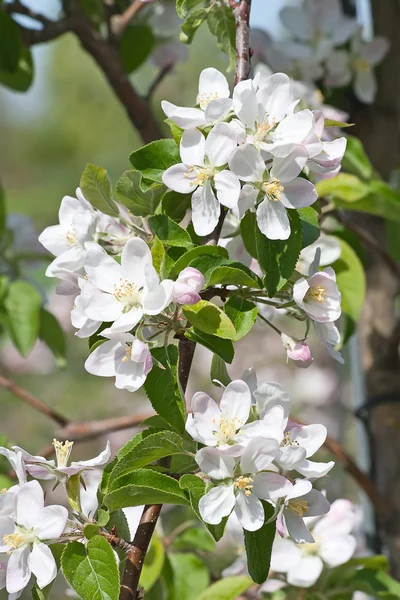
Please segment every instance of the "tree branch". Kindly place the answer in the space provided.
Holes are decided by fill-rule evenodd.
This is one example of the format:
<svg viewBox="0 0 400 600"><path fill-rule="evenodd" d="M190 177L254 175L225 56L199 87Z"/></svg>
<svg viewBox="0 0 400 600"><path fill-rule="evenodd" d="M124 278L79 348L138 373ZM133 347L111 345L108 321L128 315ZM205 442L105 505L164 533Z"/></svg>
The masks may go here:
<svg viewBox="0 0 400 600"><path fill-rule="evenodd" d="M236 24L236 63L234 85L236 85L241 81L248 79L251 67L250 44L249 46L250 34L250 29L249 24L251 5L252 0L241 0L235 9L234 7L234 12Z"/></svg>
<svg viewBox="0 0 400 600"><path fill-rule="evenodd" d="M112 31L115 36L121 36L132 20L141 9L145 7L146 3L141 0L134 0L130 6L120 15L114 17L112 24Z"/></svg>

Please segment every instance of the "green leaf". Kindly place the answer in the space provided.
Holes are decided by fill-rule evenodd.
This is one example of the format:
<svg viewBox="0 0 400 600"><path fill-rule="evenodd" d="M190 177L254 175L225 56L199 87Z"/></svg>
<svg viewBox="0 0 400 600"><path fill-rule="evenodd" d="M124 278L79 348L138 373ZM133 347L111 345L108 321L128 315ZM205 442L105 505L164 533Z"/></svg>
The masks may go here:
<svg viewBox="0 0 400 600"><path fill-rule="evenodd" d="M144 386L145 391L155 411L178 432L183 432L185 429L185 402L181 392L181 388L178 379L178 351L176 346L170 345L168 348L168 355L166 355L164 348L156 348L152 350L152 354L155 359L165 367L165 371L155 364L147 377Z"/></svg>
<svg viewBox="0 0 400 600"><path fill-rule="evenodd" d="M190 45L193 40L194 36L199 28L206 19L207 17L207 12L204 8L200 8L192 11L188 16L185 21L181 26L180 42Z"/></svg>
<svg viewBox="0 0 400 600"><path fill-rule="evenodd" d="M347 140L346 151L342 161L343 168L363 179L368 180L372 177L373 171L373 167L365 151L361 140L354 136L347 135Z"/></svg>
<svg viewBox="0 0 400 600"><path fill-rule="evenodd" d="M114 553L109 543L102 536L95 536L90 540L86 546L77 542L69 543L64 550L61 561L63 573L68 582L83 600L118 600L120 587L118 567Z"/></svg>
<svg viewBox="0 0 400 600"><path fill-rule="evenodd" d="M93 207L108 215L115 216L119 214L118 208L112 197L112 189L111 182L105 169L89 163L86 167L80 179L80 187L85 198L91 203Z"/></svg>
<svg viewBox="0 0 400 600"><path fill-rule="evenodd" d="M124 31L121 39L119 43L119 50L122 62L126 73L130 74L140 66L149 56L154 46L155 42L154 34L149 26L142 24L130 24Z"/></svg>
<svg viewBox="0 0 400 600"><path fill-rule="evenodd" d="M189 553L169 553L169 559L172 570L172 575L174 598L181 600L194 600L206 589L209 584L209 573L206 566L195 554Z"/></svg>
<svg viewBox="0 0 400 600"><path fill-rule="evenodd" d="M400 583L391 577L389 574L379 570L366 568L358 571L350 583L354 586L354 590L364 591L365 593L374 597L383 598L387 598L389 594L389 598L400 598Z"/></svg>
<svg viewBox="0 0 400 600"><path fill-rule="evenodd" d="M152 263L158 274L163 275L162 270L163 272L163 266L165 259L165 252L163 244L157 236L155 236L151 247ZM163 276L160 277L163 279Z"/></svg>
<svg viewBox="0 0 400 600"><path fill-rule="evenodd" d="M15 91L22 92L26 92L30 87L33 82L34 76L34 67L32 54L30 49L26 47L21 47L21 52L18 63L17 70L12 73L0 70L0 83L9 88Z"/></svg>
<svg viewBox="0 0 400 600"><path fill-rule="evenodd" d="M197 343L199 343L230 364L232 362L234 355L234 348L232 342L229 340L220 338L213 335L210 335L194 328L185 332L185 337Z"/></svg>
<svg viewBox="0 0 400 600"><path fill-rule="evenodd" d="M325 119L324 122L324 127L335 127L346 128L354 126L354 124L351 124L335 120L329 119Z"/></svg>
<svg viewBox="0 0 400 600"><path fill-rule="evenodd" d="M191 201L191 194L180 194L174 191L168 191L164 196L162 202L162 208L163 212L169 216L173 221L180 222L185 217L186 213L190 207Z"/></svg>
<svg viewBox="0 0 400 600"><path fill-rule="evenodd" d="M215 552L215 541L206 529L201 529L198 527L192 527L185 531L174 541L174 550L185 550L192 549L197 550L202 550L206 552Z"/></svg>
<svg viewBox="0 0 400 600"><path fill-rule="evenodd" d="M40 318L42 298L36 287L24 281L17 281L10 283L8 289L8 293L5 299L4 304L7 314L7 329L13 342L19 351L23 356L27 356L31 350L39 334L40 328Z"/></svg>
<svg viewBox="0 0 400 600"><path fill-rule="evenodd" d="M265 517L265 523L259 530L251 532L244 529L244 538L247 560L248 570L250 575L254 582L261 584L267 579L269 573L271 557L272 547L275 535L276 527L276 521L267 524L268 519L272 517L274 510L272 506L267 502L261 501L264 509Z"/></svg>
<svg viewBox="0 0 400 600"><path fill-rule="evenodd" d="M191 249L184 253L175 263L171 269L168 275L170 278L175 279L184 268L185 268L196 258L203 255L208 255L219 256L227 259L229 258L228 253L225 248L218 246L200 246Z"/></svg>
<svg viewBox="0 0 400 600"><path fill-rule="evenodd" d="M164 565L165 553L164 545L158 535L154 533L151 540L151 544L149 550L146 555L140 578L139 584L143 587L146 592L152 588L160 576Z"/></svg>
<svg viewBox="0 0 400 600"><path fill-rule="evenodd" d="M104 502L110 511L131 506L139 506L145 504L170 504L187 505L188 502L184 493L176 480L169 476L150 469L142 469L119 478L113 482L113 490L105 494Z"/></svg>
<svg viewBox="0 0 400 600"><path fill-rule="evenodd" d="M227 370L225 362L221 359L218 355L214 354L212 359L210 373L211 382L212 381L216 380L220 382L225 386L226 386L232 381Z"/></svg>
<svg viewBox="0 0 400 600"><path fill-rule="evenodd" d="M213 584L199 596L196 600L235 600L249 588L253 584L250 578L246 576L235 576L233 577L226 577Z"/></svg>
<svg viewBox="0 0 400 600"><path fill-rule="evenodd" d="M199 302L193 305L187 305L183 306L183 313L190 323L195 327L206 333L226 339L235 340L237 334L233 324L225 312L214 304L205 300L200 300Z"/></svg>
<svg viewBox="0 0 400 600"><path fill-rule="evenodd" d="M17 24L8 13L3 10L0 10L0 71L8 73L15 73L17 69L22 48L19 28Z"/></svg>
<svg viewBox="0 0 400 600"><path fill-rule="evenodd" d="M65 334L57 319L49 312L42 308L40 312L40 321L39 336L41 340L45 342L55 357L58 365L61 367L65 367L66 363L66 339Z"/></svg>
<svg viewBox="0 0 400 600"><path fill-rule="evenodd" d="M141 175L138 171L126 170L117 182L116 193L118 199L123 205L127 207L134 216L148 216L154 214L158 207L165 192L165 185L159 185L144 192L140 186Z"/></svg>
<svg viewBox="0 0 400 600"><path fill-rule="evenodd" d="M316 241L320 236L320 230L318 217L318 213L312 206L298 209L298 213L300 217L302 226L302 249L310 245Z"/></svg>
<svg viewBox="0 0 400 600"><path fill-rule="evenodd" d="M4 190L1 184L0 185L0 238L1 238L4 232L6 224L6 206L5 199Z"/></svg>
<svg viewBox="0 0 400 600"><path fill-rule="evenodd" d="M216 285L229 285L246 286L258 289L262 289L262 283L255 273L254 273L244 265L238 262L233 261L229 261L230 265L222 265L213 269L209 275L207 285L211 286Z"/></svg>
<svg viewBox="0 0 400 600"><path fill-rule="evenodd" d="M188 16L189 12L193 9L198 5L204 3L204 0L176 0L176 10L179 17L179 18L184 19Z"/></svg>
<svg viewBox="0 0 400 600"><path fill-rule="evenodd" d="M236 24L232 9L230 7L222 5L214 5L209 11L207 17L207 21L210 31L217 39L217 47L221 50L229 57L229 63L228 72L234 70L236 59Z"/></svg>
<svg viewBox="0 0 400 600"><path fill-rule="evenodd" d="M180 145L181 140L184 130L177 125L172 120L167 118L168 119L164 119L164 121L168 126L170 128L171 134L173 138L178 146ZM187 194L183 194L183 196L187 196L191 197L191 195ZM179 196L181 194L175 193Z"/></svg>
<svg viewBox="0 0 400 600"><path fill-rule="evenodd" d="M157 215L149 218L148 222L152 233L158 237L165 245L174 246L185 247L189 248L193 246L192 240L186 230L182 228L166 215Z"/></svg>
<svg viewBox="0 0 400 600"><path fill-rule="evenodd" d="M192 474L185 474L180 478L179 483L181 489L185 491L193 511L200 520L202 520L199 511L198 507L200 499L205 493L206 487L204 481ZM204 523L207 528L215 540L218 541L222 538L226 524L227 518L224 518L220 524L216 525L211 525Z"/></svg>
<svg viewBox="0 0 400 600"><path fill-rule="evenodd" d="M342 295L342 310L356 321L358 321L365 298L366 287L365 272L362 264L356 253L347 242L340 238L341 252L341 256L332 266L336 273L336 278L339 289Z"/></svg>
<svg viewBox="0 0 400 600"><path fill-rule="evenodd" d="M343 201L337 198L333 198L336 207L343 208L347 210L364 212L385 218L396 223L400 223L400 192L392 189L384 181L374 180L368 184L371 192L368 196L357 201L351 202Z"/></svg>
<svg viewBox="0 0 400 600"><path fill-rule="evenodd" d="M131 153L129 158L133 170L140 172L143 178L158 183L162 183L162 176L164 171L173 165L181 161L178 147L174 140L170 139L163 139L151 143Z"/></svg>
<svg viewBox="0 0 400 600"><path fill-rule="evenodd" d="M351 558L347 564L350 566L361 566L366 567L370 569L374 569L387 571L390 567L390 565L387 557L383 555L374 555L370 556Z"/></svg>
<svg viewBox="0 0 400 600"><path fill-rule="evenodd" d="M256 320L258 312L257 306L248 300L237 296L231 296L224 306L224 310L235 327L236 334L233 340L237 341L244 337L252 328Z"/></svg>
<svg viewBox="0 0 400 600"><path fill-rule="evenodd" d="M110 484L110 489L112 489L114 480L118 477L139 469L161 458L177 454L184 454L181 435L170 431L162 431L153 434L140 441L133 449L125 453L118 462L111 473Z"/></svg>
<svg viewBox="0 0 400 600"><path fill-rule="evenodd" d="M331 195L340 200L347 202L353 202L361 199L368 195L370 191L369 186L354 175L347 173L341 173L333 178L320 180L316 185L317 192L320 197Z"/></svg>

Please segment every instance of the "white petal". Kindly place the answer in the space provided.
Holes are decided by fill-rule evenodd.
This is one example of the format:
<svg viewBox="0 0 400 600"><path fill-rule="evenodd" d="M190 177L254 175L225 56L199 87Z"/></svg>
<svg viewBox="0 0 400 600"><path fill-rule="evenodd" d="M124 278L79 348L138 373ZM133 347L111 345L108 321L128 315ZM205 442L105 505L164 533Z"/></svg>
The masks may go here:
<svg viewBox="0 0 400 600"><path fill-rule="evenodd" d="M386 37L376 37L362 49L362 58L366 59L371 64L374 66L381 62L385 56L388 51L390 45Z"/></svg>
<svg viewBox="0 0 400 600"><path fill-rule="evenodd" d="M151 252L144 240L137 238L131 238L126 243L122 251L121 258L121 267L122 277L135 284L139 288L149 285L157 285L160 280L152 264L152 259Z"/></svg>
<svg viewBox="0 0 400 600"><path fill-rule="evenodd" d="M8 559L8 555L0 555L0 590L4 589L6 585L6 574Z"/></svg>
<svg viewBox="0 0 400 600"><path fill-rule="evenodd" d="M304 496L309 493L312 488L312 484L310 481L303 479L296 479L291 489L286 496L287 500L293 499Z"/></svg>
<svg viewBox="0 0 400 600"><path fill-rule="evenodd" d="M314 539L305 524L302 518L289 510L290 509L284 509L284 515L285 523L289 534L292 539L297 543L313 543Z"/></svg>
<svg viewBox="0 0 400 600"><path fill-rule="evenodd" d="M185 165L195 165L202 166L204 165L205 147L205 136L197 129L188 129L183 133L180 144L180 153L182 161Z"/></svg>
<svg viewBox="0 0 400 600"><path fill-rule="evenodd" d="M80 245L74 245L66 251L61 254L50 264L46 270L46 276L56 276L56 271L59 269L64 269L72 272L76 272L80 270L83 266L86 259L86 254L84 248Z"/></svg>
<svg viewBox="0 0 400 600"><path fill-rule="evenodd" d="M186 424L186 429L195 440L200 442L209 446L214 446L217 444L217 440L214 434L220 421L220 411L215 401L209 396L202 392L197 392L192 399L192 405L193 415L189 414Z"/></svg>
<svg viewBox="0 0 400 600"><path fill-rule="evenodd" d="M194 182L197 176L197 170L193 170L189 172L189 167L188 167L182 163L181 164L177 164L170 167L163 173L162 180L167 187L179 193L185 194L193 192L197 186Z"/></svg>
<svg viewBox="0 0 400 600"><path fill-rule="evenodd" d="M258 190L253 186L249 184L245 184L241 190L238 203L239 207L239 216L242 217L246 211L254 206L258 196Z"/></svg>
<svg viewBox="0 0 400 600"><path fill-rule="evenodd" d="M153 289L148 293L144 299L143 304L143 309L145 314L152 315L158 315L169 305L172 300L173 292L174 285L172 280L163 280L157 287Z"/></svg>
<svg viewBox="0 0 400 600"><path fill-rule="evenodd" d="M37 522L38 517L44 506L44 496L43 489L37 481L32 481L23 485L16 493L16 522L20 525L22 525L29 530L34 527Z"/></svg>
<svg viewBox="0 0 400 600"><path fill-rule="evenodd" d="M28 562L30 551L29 547L23 547L13 551L10 556L7 567L6 584L6 589L10 594L18 592L24 588L29 582L31 575L31 571Z"/></svg>
<svg viewBox="0 0 400 600"><path fill-rule="evenodd" d="M51 505L42 509L38 515L34 528L35 534L41 541L54 540L58 539L64 531L69 513L65 507L56 505Z"/></svg>
<svg viewBox="0 0 400 600"><path fill-rule="evenodd" d="M359 70L357 71L354 83L354 92L358 99L367 104L371 104L374 100L376 95L377 89L377 84L374 72L371 68L370 70Z"/></svg>
<svg viewBox="0 0 400 600"><path fill-rule="evenodd" d="M209 181L207 181L204 187L200 187L192 194L192 220L195 232L201 236L205 236L211 233L216 227L220 213L220 205L212 189Z"/></svg>
<svg viewBox="0 0 400 600"><path fill-rule="evenodd" d="M308 508L306 514L307 517L317 516L329 513L330 508L330 504L324 495L317 490L313 489L302 498L307 502Z"/></svg>
<svg viewBox="0 0 400 600"><path fill-rule="evenodd" d="M289 416L291 403L290 397L287 391L278 383L262 383L254 392L254 396L256 400L258 411L262 420L268 411L275 406L282 406L284 410L284 416L285 420L284 425L285 427Z"/></svg>
<svg viewBox="0 0 400 600"><path fill-rule="evenodd" d="M297 441L301 446L305 448L307 452L306 457L314 456L312 455L322 446L326 439L327 434L327 430L325 426L320 424L309 425L296 427L291 431L291 439Z"/></svg>
<svg viewBox="0 0 400 600"><path fill-rule="evenodd" d="M86 467L96 467L101 466L107 463L111 455L110 442L107 442L105 449L101 452L95 457L86 461L81 461L74 463L73 461L72 465L78 465Z"/></svg>
<svg viewBox="0 0 400 600"><path fill-rule="evenodd" d="M125 362L120 361L116 370L116 374L115 387L118 389L124 389L130 392L134 392L141 388L146 379L146 375L144 373L144 363L139 363L129 360Z"/></svg>
<svg viewBox="0 0 400 600"><path fill-rule="evenodd" d="M286 573L296 565L298 564L301 558L301 549L291 540L287 539L283 539L277 536L273 544L271 559L271 570L277 572Z"/></svg>
<svg viewBox="0 0 400 600"><path fill-rule="evenodd" d="M139 307L132 307L128 312L120 314L116 319L110 329L114 332L126 332L130 330L138 324L144 313L143 308Z"/></svg>
<svg viewBox="0 0 400 600"><path fill-rule="evenodd" d="M199 81L199 96L212 94L212 95L216 94L220 98L228 98L230 94L229 86L226 78L223 74L213 67L205 68L200 74ZM200 99L198 96L197 102L200 103Z"/></svg>
<svg viewBox="0 0 400 600"><path fill-rule="evenodd" d="M199 450L196 454L195 459L201 470L215 480L222 480L228 478L233 477L234 470L236 463L235 459L231 456L223 454L216 448L205 447Z"/></svg>
<svg viewBox="0 0 400 600"><path fill-rule="evenodd" d="M193 128L205 125L205 118L202 110L194 108L180 107L166 101L162 101L161 105L164 112L168 118L169 118L180 127L184 129Z"/></svg>
<svg viewBox="0 0 400 600"><path fill-rule="evenodd" d="M116 367L118 363L125 355L125 345L118 341L109 341L103 343L92 352L88 357L85 363L85 369L93 375L105 377L115 376L116 372Z"/></svg>
<svg viewBox="0 0 400 600"><path fill-rule="evenodd" d="M221 204L231 209L237 206L240 194L240 183L237 177L230 170L224 170L215 175L214 179L214 183L218 200Z"/></svg>
<svg viewBox="0 0 400 600"><path fill-rule="evenodd" d="M303 208L312 205L318 198L318 194L314 185L309 181L303 178L299 177L284 185L284 191L281 196L282 204L287 208Z"/></svg>
<svg viewBox="0 0 400 600"><path fill-rule="evenodd" d="M113 321L119 318L122 313L124 306L122 303L117 300L113 294L105 293L98 291L91 296L91 300L85 311L87 317L95 321Z"/></svg>
<svg viewBox="0 0 400 600"><path fill-rule="evenodd" d="M212 167L218 167L228 163L229 158L237 146L236 129L235 127L231 127L229 123L219 123L214 126L208 135L205 145L206 153Z"/></svg>
<svg viewBox="0 0 400 600"><path fill-rule="evenodd" d="M244 125L253 130L255 127L255 122L258 116L258 102L256 92L252 80L245 80L247 81L242 81L235 86L233 94L233 105L234 111Z"/></svg>
<svg viewBox="0 0 400 600"><path fill-rule="evenodd" d="M258 498L269 500L274 500L285 497L294 485L285 477L277 473L267 472L269 473L260 473L255 476L252 491Z"/></svg>
<svg viewBox="0 0 400 600"><path fill-rule="evenodd" d="M307 41L311 39L314 33L313 23L308 13L298 7L290 6L286 6L280 11L279 15L283 25L292 34L302 40Z"/></svg>
<svg viewBox="0 0 400 600"><path fill-rule="evenodd" d="M235 506L235 513L242 527L248 531L255 531L259 529L263 526L265 517L262 504L258 498L253 494L246 496L243 492L239 492L236 497Z"/></svg>
<svg viewBox="0 0 400 600"><path fill-rule="evenodd" d="M4 456L8 459L10 463L17 475L20 484L26 483L26 479L25 466L23 462L23 455L18 447L17 452L15 452L4 447L0 447L0 455Z"/></svg>
<svg viewBox="0 0 400 600"><path fill-rule="evenodd" d="M273 439L267 439L259 437L251 440L247 445L240 459L241 472L249 474L258 472L267 469L271 463L278 455L279 449L279 445L277 441Z"/></svg>
<svg viewBox="0 0 400 600"><path fill-rule="evenodd" d="M69 248L68 242L66 238L66 232L64 228L59 225L54 225L46 228L39 236L38 241L50 252L55 256L58 256L67 251Z"/></svg>
<svg viewBox="0 0 400 600"><path fill-rule="evenodd" d="M293 100L290 79L285 73L275 73L264 82L257 94L257 98L263 105L268 115L269 121L280 122L287 112Z"/></svg>
<svg viewBox="0 0 400 600"><path fill-rule="evenodd" d="M238 422L237 429L238 429L245 424L249 416L251 404L251 393L246 383L241 380L236 380L229 383L225 389L220 404L220 408L223 416L229 419L234 419Z"/></svg>
<svg viewBox="0 0 400 600"><path fill-rule="evenodd" d="M207 124L211 124L222 119L229 113L232 108L232 100L229 98L219 98L209 102L204 112L205 120Z"/></svg>
<svg viewBox="0 0 400 600"><path fill-rule="evenodd" d="M281 158L275 157L273 161L269 177L278 179L282 184L293 180L298 176L306 164L308 159L308 152L303 146L299 146L285 158Z"/></svg>
<svg viewBox="0 0 400 600"><path fill-rule="evenodd" d="M285 207L280 201L276 202L265 197L265 199L258 205L256 213L257 223L260 230L268 239L277 240L285 240L289 238L291 230L288 216Z"/></svg>
<svg viewBox="0 0 400 600"><path fill-rule="evenodd" d="M35 543L34 545L28 561L30 569L37 579L38 588L42 589L53 581L57 574L57 568L55 560L49 547L44 544L39 544Z"/></svg>
<svg viewBox="0 0 400 600"><path fill-rule="evenodd" d="M265 164L259 152L251 144L247 144L236 149L231 156L229 162L229 166L232 172L243 181L252 182L262 182L265 169Z"/></svg>
<svg viewBox="0 0 400 600"><path fill-rule="evenodd" d="M213 524L219 524L223 518L231 513L235 503L235 498L233 485L229 486L217 486L213 488L204 496L200 499L199 506L199 510L202 518L206 523Z"/></svg>
<svg viewBox="0 0 400 600"><path fill-rule="evenodd" d="M96 244L87 244L87 250L84 262L84 266L90 280L96 285L98 289L112 294L114 290L114 285L118 283L122 274L122 270L120 265L113 258L107 254L103 248Z"/></svg>
<svg viewBox="0 0 400 600"><path fill-rule="evenodd" d="M14 519L9 516L2 516L0 519L0 553L7 552L9 548L5 545L4 540L4 536L14 533L15 527Z"/></svg>
<svg viewBox="0 0 400 600"><path fill-rule="evenodd" d="M313 479L326 476L329 472L335 465L334 460L327 463L320 463L312 461L306 459L296 465L296 470L305 477Z"/></svg>
<svg viewBox="0 0 400 600"><path fill-rule="evenodd" d="M346 535L342 536L338 535L334 535L324 538L320 543L319 554L323 560L329 567L333 568L346 563L353 555L356 549L357 542L354 536L350 535Z"/></svg>
<svg viewBox="0 0 400 600"><path fill-rule="evenodd" d="M297 469L297 464L305 458L306 454L306 450L300 446L288 446L280 448L280 455L278 459L278 462L281 467L286 470L290 470Z"/></svg>
<svg viewBox="0 0 400 600"><path fill-rule="evenodd" d="M295 567L289 570L287 574L287 580L290 585L305 588L310 587L316 583L323 569L323 562L319 556L304 556Z"/></svg>

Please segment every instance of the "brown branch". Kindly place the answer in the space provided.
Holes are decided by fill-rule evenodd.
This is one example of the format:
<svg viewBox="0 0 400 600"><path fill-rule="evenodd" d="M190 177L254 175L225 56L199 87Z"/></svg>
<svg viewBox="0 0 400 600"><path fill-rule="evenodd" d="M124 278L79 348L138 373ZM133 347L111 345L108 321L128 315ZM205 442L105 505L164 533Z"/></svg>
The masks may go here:
<svg viewBox="0 0 400 600"><path fill-rule="evenodd" d="M24 402L32 407L37 411L51 419L63 427L65 427L69 424L69 420L47 405L27 391L16 384L12 381L0 375L0 387L7 389L12 394Z"/></svg>
<svg viewBox="0 0 400 600"><path fill-rule="evenodd" d="M16 1L6 3L8 4L3 5L3 9L9 14L17 14L27 16L45 25L49 24L54 23L45 17L41 14L35 12L28 7L22 4L19 0L14 0Z"/></svg>
<svg viewBox="0 0 400 600"><path fill-rule="evenodd" d="M251 66L251 60L249 40L250 40L250 29L249 24L251 5L251 0L241 0L235 9L234 7L234 12L236 24L236 63L234 85L235 85L244 80L248 79Z"/></svg>

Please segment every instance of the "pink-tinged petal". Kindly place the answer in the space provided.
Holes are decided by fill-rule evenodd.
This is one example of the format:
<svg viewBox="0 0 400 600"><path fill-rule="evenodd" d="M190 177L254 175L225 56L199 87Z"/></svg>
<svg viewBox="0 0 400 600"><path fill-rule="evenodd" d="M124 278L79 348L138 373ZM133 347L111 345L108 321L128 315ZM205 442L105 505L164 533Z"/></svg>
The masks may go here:
<svg viewBox="0 0 400 600"><path fill-rule="evenodd" d="M357 98L366 104L372 104L375 98L377 91L377 83L373 69L367 70L358 70L355 77L354 86L354 91Z"/></svg>
<svg viewBox="0 0 400 600"><path fill-rule="evenodd" d="M167 117L171 119L174 123L183 129L187 129L191 128L200 127L205 125L205 119L203 111L195 108L179 107L167 101L162 101L161 105L163 110Z"/></svg>
<svg viewBox="0 0 400 600"><path fill-rule="evenodd" d="M65 507L56 505L46 506L39 514L37 522L35 523L34 530L36 535L41 541L56 540L61 536L65 529L68 517L68 512Z"/></svg>
<svg viewBox="0 0 400 600"><path fill-rule="evenodd" d="M275 157L273 161L269 177L278 179L283 184L289 182L298 177L298 176L307 163L308 157L308 152L304 147L298 146L291 154L284 158L279 158Z"/></svg>
<svg viewBox="0 0 400 600"><path fill-rule="evenodd" d="M262 471L269 467L273 460L277 458L279 454L279 445L277 441L273 439L267 439L260 437L251 440L247 445L241 457L240 464L241 472L250 474Z"/></svg>
<svg viewBox="0 0 400 600"><path fill-rule="evenodd" d="M240 523L245 530L250 531L255 531L259 529L263 526L265 517L264 510L261 502L254 494L246 495L242 492L239 492L236 497L235 506L235 513Z"/></svg>
<svg viewBox="0 0 400 600"><path fill-rule="evenodd" d="M320 541L319 554L323 560L329 567L333 568L346 563L353 555L356 549L357 542L354 536L350 535L334 535L324 538Z"/></svg>
<svg viewBox="0 0 400 600"><path fill-rule="evenodd" d="M202 471L208 475L212 480L221 480L233 477L236 462L234 457L221 453L217 448L209 447L204 447L197 452L195 456L196 462Z"/></svg>
<svg viewBox="0 0 400 600"><path fill-rule="evenodd" d="M204 496L200 499L199 506L199 511L202 518L206 523L217 525L221 522L223 518L227 516L232 512L235 502L235 498L233 485L229 486L224 486L220 485L213 488Z"/></svg>
<svg viewBox="0 0 400 600"><path fill-rule="evenodd" d="M35 543L34 545L28 561L30 570L36 578L38 587L42 589L51 583L55 578L57 574L57 568L55 560L49 547L44 544L39 544Z"/></svg>
<svg viewBox="0 0 400 600"><path fill-rule="evenodd" d="M98 347L90 354L85 363L85 369L93 375L104 377L108 377L115 376L117 364L126 356L125 349L125 345L118 341L109 341L102 344Z"/></svg>
<svg viewBox="0 0 400 600"><path fill-rule="evenodd" d="M182 161L185 165L195 165L202 166L204 165L205 147L205 136L197 129L187 129L182 135L180 143L180 153Z"/></svg>
<svg viewBox="0 0 400 600"><path fill-rule="evenodd" d="M237 146L236 127L231 127L229 123L219 123L214 126L208 135L205 145L206 153L212 167L219 167L227 163L232 153Z"/></svg>
<svg viewBox="0 0 400 600"><path fill-rule="evenodd" d="M38 517L44 506L44 496L43 489L37 481L32 481L22 485L16 494L16 522L29 530L33 528L37 523Z"/></svg>
<svg viewBox="0 0 400 600"><path fill-rule="evenodd" d="M284 509L284 516L286 527L290 536L295 542L299 544L306 543L314 543L314 539L304 522L302 518L288 509Z"/></svg>
<svg viewBox="0 0 400 600"><path fill-rule="evenodd" d="M327 463L320 463L312 461L305 459L300 463L296 466L296 470L301 474L306 477L313 479L326 476L329 472L335 465L334 460Z"/></svg>
<svg viewBox="0 0 400 600"><path fill-rule="evenodd" d="M29 562L30 549L27 547L23 547L15 550L11 553L8 561L6 579L6 588L9 594L17 593L22 590L28 585L31 575L31 571L29 566Z"/></svg>
<svg viewBox="0 0 400 600"><path fill-rule="evenodd" d="M195 232L200 236L205 236L211 233L217 225L221 209L220 204L215 196L209 181L207 181L203 187L199 187L192 195L192 220Z"/></svg>
<svg viewBox="0 0 400 600"><path fill-rule="evenodd" d="M265 164L259 152L250 144L246 144L241 146L234 151L229 160L229 166L232 172L243 181L248 182L262 182L265 169Z"/></svg>
<svg viewBox="0 0 400 600"><path fill-rule="evenodd" d="M220 402L220 409L223 417L231 420L235 420L237 424L236 430L245 424L249 416L251 404L251 393L246 383L241 380L236 380L229 383L225 389Z"/></svg>
<svg viewBox="0 0 400 600"><path fill-rule="evenodd" d="M255 128L255 123L258 116L258 101L253 82L250 80L241 81L235 86L233 94L233 108L235 113L243 124L252 130Z"/></svg>
<svg viewBox="0 0 400 600"><path fill-rule="evenodd" d="M266 197L258 206L256 211L257 223L260 230L268 239L275 240L285 240L289 238L291 230L288 216L284 205L281 201L276 202Z"/></svg>
<svg viewBox="0 0 400 600"><path fill-rule="evenodd" d="M319 556L305 556L300 559L300 562L287 572L287 580L290 585L305 588L310 587L316 583L320 576L323 569L323 562Z"/></svg>
<svg viewBox="0 0 400 600"><path fill-rule="evenodd" d="M162 179L164 184L170 189L182 194L192 193L196 189L197 185L195 181L198 173L197 168L189 171L189 167L181 163L169 167L163 174Z"/></svg>
<svg viewBox="0 0 400 600"><path fill-rule="evenodd" d="M277 473L268 472L266 473L260 473L255 476L254 479L252 491L258 498L266 500L275 500L286 497L294 485L285 477Z"/></svg>
<svg viewBox="0 0 400 600"><path fill-rule="evenodd" d="M284 191L281 196L281 203L287 208L294 208L294 209L306 207L312 205L318 198L318 194L314 185L310 181L299 177L284 185Z"/></svg>
<svg viewBox="0 0 400 600"><path fill-rule="evenodd" d="M239 180L235 174L228 170L224 170L215 175L214 179L214 183L218 200L221 204L231 209L237 206L241 188Z"/></svg>
<svg viewBox="0 0 400 600"><path fill-rule="evenodd" d="M331 537L335 535L345 536L350 534L355 527L359 524L361 515L360 514L359 508L350 501L345 499L338 499L332 503L329 513L320 519L313 528L316 537L323 539Z"/></svg>
<svg viewBox="0 0 400 600"><path fill-rule="evenodd" d="M384 58L389 50L390 44L386 37L378 36L369 43L365 45L361 52L362 58L368 61L371 65L375 66L381 62Z"/></svg>

